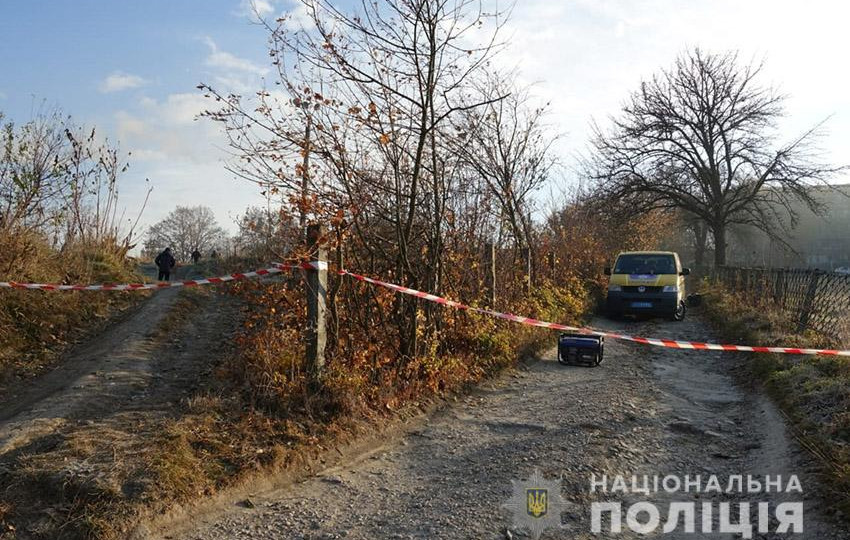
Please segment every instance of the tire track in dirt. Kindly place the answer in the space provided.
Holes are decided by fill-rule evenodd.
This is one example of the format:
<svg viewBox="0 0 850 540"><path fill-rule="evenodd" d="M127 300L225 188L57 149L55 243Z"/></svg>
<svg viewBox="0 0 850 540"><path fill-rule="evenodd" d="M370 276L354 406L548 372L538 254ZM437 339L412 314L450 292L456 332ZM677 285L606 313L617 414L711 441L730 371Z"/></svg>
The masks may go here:
<svg viewBox="0 0 850 540"><path fill-rule="evenodd" d="M65 534L66 514L74 504L64 486L95 486L100 489L133 460L137 461L168 419L180 413L180 400L191 396L210 378L210 372L232 345L231 338L238 322L238 305L234 298L210 288L203 290L168 289L159 291L87 342L74 348L49 372L22 385L14 395L4 396L0 405L0 480L3 498L12 502L19 526L16 538L57 538ZM116 492L128 495L140 488L131 479L114 486ZM133 463L132 467L145 467L144 463ZM195 311L188 312L188 306L195 306Z"/></svg>
<svg viewBox="0 0 850 540"><path fill-rule="evenodd" d="M164 321L177 302L181 289L171 288L158 291L140 305L121 315L99 334L72 348L51 371L37 378L23 383L0 398L0 442L9 424L24 423L41 418L87 419L101 417L125 403L127 398L142 392L153 401L171 397L150 391L151 387L164 384L165 373L177 372L190 356L203 356L202 352L219 349L222 341L227 341L235 326L233 321L236 310L234 303L212 291L201 301L197 313L188 313L186 318L176 321L174 328L162 328ZM191 267L180 268L180 279L196 278Z"/></svg>
<svg viewBox="0 0 850 540"><path fill-rule="evenodd" d="M295 539L374 538L506 538L506 529L517 535L502 504L510 497L511 480L527 478L537 469L547 478L562 478L562 492L571 506L563 516L565 530L544 532L543 538L600 538L590 533L590 502L599 496L589 494L590 475L696 475L726 477L733 474L799 474L808 498L817 494L815 479L808 472L808 461L787 434L780 417L768 400L736 386L727 371L746 359L738 354L660 349L611 340L606 345L606 361L598 368L563 367L554 362L552 353L484 385L427 419L420 427L344 465L329 469L303 482L251 496L251 504L232 503L177 525L146 534L148 538L189 540L290 538ZM681 323L593 321L599 327L632 334L707 339L713 337L699 318L690 318ZM819 514L816 500L806 499L806 537L826 540L847 537ZM697 494L697 502L746 501L748 494ZM734 538L730 535L658 534L659 538ZM639 493L620 497L624 507L647 498ZM775 504L785 495L761 495L761 499ZM651 538L630 533L603 536L614 538ZM666 494L656 494L648 499L664 504ZM681 500L694 494L675 494Z"/></svg>
<svg viewBox="0 0 850 540"><path fill-rule="evenodd" d="M112 326L95 338L73 351L52 371L24 386L15 394L6 397L0 405L0 454L10 451L70 420L81 420L99 418L142 389L149 385L153 376L152 355L159 345L153 332L176 299L177 290L165 290L150 298L128 318Z"/></svg>

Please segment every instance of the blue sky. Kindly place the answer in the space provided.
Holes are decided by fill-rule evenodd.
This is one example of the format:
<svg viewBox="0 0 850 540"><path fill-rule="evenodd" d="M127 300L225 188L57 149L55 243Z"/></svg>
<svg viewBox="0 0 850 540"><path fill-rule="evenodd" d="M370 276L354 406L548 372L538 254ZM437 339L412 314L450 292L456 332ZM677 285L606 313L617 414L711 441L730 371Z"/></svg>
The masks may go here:
<svg viewBox="0 0 850 540"><path fill-rule="evenodd" d="M0 23L2 30L0 61L5 68L0 84L5 97L2 108L23 119L27 117L32 107L32 96L57 104L75 117L106 125L117 109L132 106L139 96L162 98L172 93L191 91L200 80L211 75L214 70L203 62L210 50L206 40L211 39L236 55L263 57L264 36L241 15L238 2L201 0L183 1L109 2L102 0L77 0L45 2L5 1L0 6ZM114 73L127 73L143 79L142 83L126 92L105 90L102 86L104 79Z"/></svg>
<svg viewBox="0 0 850 540"><path fill-rule="evenodd" d="M141 203L148 177L155 188L143 223L157 222L178 204L210 205L224 227L234 231L233 220L247 205L262 202L254 186L232 178L222 167L224 139L212 122L193 118L207 104L195 86L201 81L245 92L259 88L268 71L264 32L247 18L246 0L148 0L141 2L94 0L41 1L5 0L0 5L0 111L19 123L28 120L43 101L59 107L80 123L97 126L101 133L133 153L131 167L122 182L122 200L132 213ZM742 58L766 61L762 81L788 94L787 117L780 126L780 137L787 139L832 114L827 135L822 141L825 157L835 163L850 163L850 77L845 70L850 34L844 26L850 17L848 4L823 0L796 1L672 0L519 0L506 30L511 46L499 61L506 67L517 67L540 99L552 102L552 128L566 135L556 148L567 164L586 146L590 119L604 123L640 81L672 63L681 50L695 45L710 50L739 50ZM260 0L258 7L271 16L293 8L294 0ZM552 186L555 193L569 178Z"/></svg>
<svg viewBox="0 0 850 540"><path fill-rule="evenodd" d="M79 123L97 126L100 134L120 143L122 150L132 152L129 171L122 180L122 201L131 213L140 206L146 190L145 177L155 187L143 221L150 224L162 218L178 204L203 204L213 207L221 224L233 231L233 220L247 205L261 202L253 186L233 180L222 166L224 140L210 121L193 119L206 103L195 87L202 81L229 87L259 88L265 69L265 34L246 17L246 6L237 1L216 0L117 2L98 0L46 2L3 1L0 7L0 62L5 72L0 79L0 110L16 122L27 122L42 105L57 106Z"/></svg>

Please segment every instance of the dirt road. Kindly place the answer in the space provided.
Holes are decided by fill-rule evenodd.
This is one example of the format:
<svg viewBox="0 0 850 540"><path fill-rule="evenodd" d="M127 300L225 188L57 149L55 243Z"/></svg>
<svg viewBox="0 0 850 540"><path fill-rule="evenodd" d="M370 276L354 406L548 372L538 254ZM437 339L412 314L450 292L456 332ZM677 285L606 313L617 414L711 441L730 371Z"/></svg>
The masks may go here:
<svg viewBox="0 0 850 540"><path fill-rule="evenodd" d="M204 351L218 346L223 323L231 312L224 307L220 299L214 298L207 318L203 322L190 320L179 336L170 336L160 328L176 300L179 289L159 291L141 305L125 314L97 337L71 351L59 366L39 379L11 391L0 399L0 458L9 454L61 429L65 424L92 421L104 422L112 420L123 412L136 412L167 407L182 396L190 394L200 371L212 369L208 364L209 356ZM180 278L191 275L181 271ZM117 419L118 425L127 419Z"/></svg>
<svg viewBox="0 0 850 540"><path fill-rule="evenodd" d="M203 539L468 538L505 538L523 536L512 524L510 513L501 507L511 495L511 480L526 479L537 469L547 478L562 478L562 494L570 506L562 516L564 529L544 531L543 538L600 538L590 534L590 475L703 475L726 479L728 475L798 474L802 482L805 502L805 538L824 540L849 537L825 521L818 511L816 480L808 473L805 457L786 432L780 415L764 397L736 386L729 374L745 358L728 353L677 351L609 341L604 365L595 369L559 366L550 356L509 373L432 416L418 428L344 466L326 470L311 479L276 491L252 495L250 504L234 502L222 509L151 536L160 539L199 540ZM682 323L594 321L598 325L640 335L705 339L712 337L698 319L691 318ZM700 501L747 500L747 495L702 494ZM663 538L734 538L740 536L673 533ZM779 502L785 495L757 494L751 501ZM628 494L622 497L624 505L644 499L644 495ZM754 538L799 538L803 535L758 535ZM634 533L625 533L603 537L638 538Z"/></svg>
<svg viewBox="0 0 850 540"><path fill-rule="evenodd" d="M199 311L174 310L182 296L177 288L160 291L127 312L87 342L70 350L51 372L0 395L0 510L14 508L17 529L0 529L0 538L35 539L75 537L78 519L71 518L78 493L95 494L113 492L132 496L143 486L124 477L125 472L144 469L145 446L161 432L163 423L173 416L180 401L194 394L215 366L235 330L237 307L229 296L208 291L194 291ZM191 267L179 273L179 277L194 277Z"/></svg>

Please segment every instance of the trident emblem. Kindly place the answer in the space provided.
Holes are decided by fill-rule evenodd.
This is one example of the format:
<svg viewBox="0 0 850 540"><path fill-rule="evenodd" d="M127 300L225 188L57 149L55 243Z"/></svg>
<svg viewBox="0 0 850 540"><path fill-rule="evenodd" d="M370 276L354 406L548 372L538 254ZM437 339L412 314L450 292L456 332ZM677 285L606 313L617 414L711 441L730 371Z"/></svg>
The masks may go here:
<svg viewBox="0 0 850 540"><path fill-rule="evenodd" d="M545 516L548 511L548 490L540 488L526 488L527 500L527 514L535 518L539 518Z"/></svg>

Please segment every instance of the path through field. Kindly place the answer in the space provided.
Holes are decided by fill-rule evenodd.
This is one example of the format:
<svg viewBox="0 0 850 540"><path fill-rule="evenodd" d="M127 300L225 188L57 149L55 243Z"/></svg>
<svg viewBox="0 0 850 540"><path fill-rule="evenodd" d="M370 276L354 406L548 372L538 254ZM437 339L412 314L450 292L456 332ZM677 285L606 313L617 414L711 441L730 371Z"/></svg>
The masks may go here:
<svg viewBox="0 0 850 540"><path fill-rule="evenodd" d="M125 313L90 340L72 348L54 368L43 376L20 384L0 397L0 493L11 505L21 526L12 537L24 539L62 538L74 535L65 517L75 489L103 489L118 460L141 460L143 446L156 436L164 423L174 415L181 400L194 394L215 366L222 352L231 341L237 307L228 295L199 293L203 295L198 312L174 313L181 289L160 290L139 305ZM135 489L131 481L113 488L125 492ZM191 267L178 274L180 279L194 277ZM9 538L9 531L0 529L0 538Z"/></svg>
<svg viewBox="0 0 850 540"><path fill-rule="evenodd" d="M0 455L24 446L70 422L101 420L123 410L140 410L162 407L192 390L186 379L198 379L197 364L186 359L190 354L196 360L204 360L204 348L217 347L220 340L218 333L227 314L227 310L213 309L204 321L189 321L198 327L181 333L182 340L178 341L166 331L158 332L159 327L176 300L179 289L168 289L156 293L141 305L123 316L95 338L72 350L59 366L31 384L22 385L0 399Z"/></svg>

